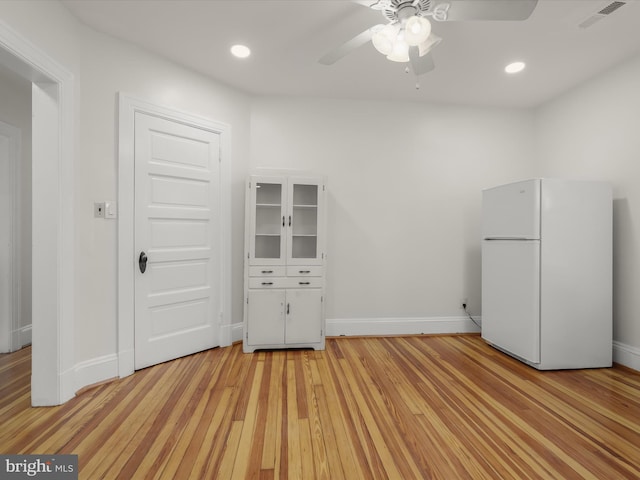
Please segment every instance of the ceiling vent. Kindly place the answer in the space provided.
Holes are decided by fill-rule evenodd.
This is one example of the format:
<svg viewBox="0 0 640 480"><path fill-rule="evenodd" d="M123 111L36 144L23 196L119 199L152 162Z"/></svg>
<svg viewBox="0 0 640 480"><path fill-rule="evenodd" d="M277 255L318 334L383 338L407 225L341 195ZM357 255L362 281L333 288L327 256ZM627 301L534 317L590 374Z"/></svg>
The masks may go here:
<svg viewBox="0 0 640 480"><path fill-rule="evenodd" d="M579 28L585 28L589 27L598 21L602 19L611 14L627 3L626 1L614 1L602 9L579 24Z"/></svg>

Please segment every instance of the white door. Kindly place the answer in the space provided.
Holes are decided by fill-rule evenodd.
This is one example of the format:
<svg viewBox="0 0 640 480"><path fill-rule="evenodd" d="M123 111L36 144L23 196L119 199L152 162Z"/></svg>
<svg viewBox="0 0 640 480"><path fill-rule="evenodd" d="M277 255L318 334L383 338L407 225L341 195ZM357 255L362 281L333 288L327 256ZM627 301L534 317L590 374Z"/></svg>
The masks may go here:
<svg viewBox="0 0 640 480"><path fill-rule="evenodd" d="M482 238L507 238L540 239L541 183L540 179L535 179L499 186L482 191Z"/></svg>
<svg viewBox="0 0 640 480"><path fill-rule="evenodd" d="M288 227L287 250L287 265L322 265L322 254L320 238L320 223L324 214L322 210L323 204L322 197L323 193L321 180L312 178L293 178L289 180L288 191L288 199L287 222Z"/></svg>
<svg viewBox="0 0 640 480"><path fill-rule="evenodd" d="M536 240L505 241L495 240L484 240L482 246L482 337L490 343L532 363L540 363L540 242Z"/></svg>
<svg viewBox="0 0 640 480"><path fill-rule="evenodd" d="M0 353L10 352L21 347L14 337L18 319L16 310L19 302L19 284L16 280L18 273L18 251L16 243L16 233L17 214L16 203L18 199L15 173L19 160L20 138L20 129L0 121Z"/></svg>
<svg viewBox="0 0 640 480"><path fill-rule="evenodd" d="M285 339L285 290L254 290L249 292L248 297L248 315L247 319L248 325L248 334L247 343L250 345L266 345L283 344Z"/></svg>
<svg viewBox="0 0 640 480"><path fill-rule="evenodd" d="M312 289L314 290L290 290L287 292L286 321L286 344L319 343L322 339L322 294L320 290Z"/></svg>
<svg viewBox="0 0 640 480"><path fill-rule="evenodd" d="M220 309L218 274L220 256L219 233L219 134L138 112L135 117L135 251L136 258L135 281L135 368L138 369L217 346Z"/></svg>
<svg viewBox="0 0 640 480"><path fill-rule="evenodd" d="M252 265L280 265L284 264L285 248L285 224L286 192L286 179L282 177L269 177L251 176L248 202L255 207L251 212L249 242L249 260Z"/></svg>
<svg viewBox="0 0 640 480"><path fill-rule="evenodd" d="M12 270L13 256L12 227L13 204L12 183L12 164L13 160L10 149L10 138L0 131L0 247L0 353L12 351L11 338L13 328L12 309L12 285L13 281Z"/></svg>

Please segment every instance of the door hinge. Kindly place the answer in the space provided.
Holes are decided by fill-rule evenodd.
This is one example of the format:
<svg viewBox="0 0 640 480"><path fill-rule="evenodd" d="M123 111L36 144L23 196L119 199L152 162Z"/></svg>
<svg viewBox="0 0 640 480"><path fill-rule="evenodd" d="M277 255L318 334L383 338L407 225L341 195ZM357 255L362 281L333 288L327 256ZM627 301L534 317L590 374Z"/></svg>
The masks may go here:
<svg viewBox="0 0 640 480"><path fill-rule="evenodd" d="M322 190L325 191L325 186L323 183Z"/></svg>

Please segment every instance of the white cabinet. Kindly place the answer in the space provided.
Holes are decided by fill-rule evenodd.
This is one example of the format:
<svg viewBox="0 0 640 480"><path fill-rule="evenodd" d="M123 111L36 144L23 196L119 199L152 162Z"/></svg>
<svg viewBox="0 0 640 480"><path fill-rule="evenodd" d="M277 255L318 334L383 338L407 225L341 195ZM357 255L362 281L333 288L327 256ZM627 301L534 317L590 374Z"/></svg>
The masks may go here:
<svg viewBox="0 0 640 480"><path fill-rule="evenodd" d="M325 273L324 230L324 209L326 189L323 178L280 175L275 176L253 175L247 181L246 210L245 275L245 300L243 350L247 352L269 348L305 348L324 349L324 277Z"/></svg>

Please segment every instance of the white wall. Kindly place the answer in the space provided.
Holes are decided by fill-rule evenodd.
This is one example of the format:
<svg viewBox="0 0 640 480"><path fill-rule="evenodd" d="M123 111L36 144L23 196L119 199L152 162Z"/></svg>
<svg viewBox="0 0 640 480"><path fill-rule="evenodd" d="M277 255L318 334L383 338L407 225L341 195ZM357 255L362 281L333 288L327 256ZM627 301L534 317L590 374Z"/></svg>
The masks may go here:
<svg viewBox="0 0 640 480"><path fill-rule="evenodd" d="M290 168L314 171L328 176L328 232L327 319L384 318L402 319L459 316L461 299L467 298L472 313L480 314L480 223L481 189L530 176L533 157L533 117L529 111L467 108L419 104L332 100L291 100L275 98L255 100L252 107L251 136L251 167Z"/></svg>
<svg viewBox="0 0 640 480"><path fill-rule="evenodd" d="M19 328L23 332L21 344L30 343L31 321L32 316L31 307L31 183L31 83L7 70L0 68L0 120L21 129L21 156L19 169L20 183L19 189L20 193L19 203L20 215L19 221L20 231L20 245L21 255L19 260L21 287L20 310L21 314Z"/></svg>
<svg viewBox="0 0 640 480"><path fill-rule="evenodd" d="M537 155L536 174L542 176L552 176L606 180L612 184L614 195L614 340L635 351L636 356L640 355L640 325L637 305L640 286L640 137L640 56L590 81L540 108L536 113ZM640 368L639 362L635 368Z"/></svg>

